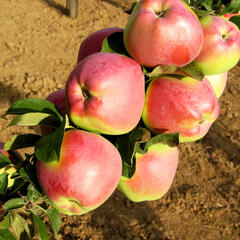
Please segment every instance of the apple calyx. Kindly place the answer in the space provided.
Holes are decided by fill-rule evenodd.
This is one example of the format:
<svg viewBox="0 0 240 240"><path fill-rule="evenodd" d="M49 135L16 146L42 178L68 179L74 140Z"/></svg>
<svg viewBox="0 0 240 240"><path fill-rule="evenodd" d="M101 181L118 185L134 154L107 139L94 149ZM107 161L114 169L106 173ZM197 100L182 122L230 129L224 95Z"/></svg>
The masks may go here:
<svg viewBox="0 0 240 240"><path fill-rule="evenodd" d="M155 15L159 18L164 18L167 14L168 10L154 10Z"/></svg>
<svg viewBox="0 0 240 240"><path fill-rule="evenodd" d="M89 92L85 86L80 86L81 88L82 94L85 100L88 100L90 97L91 96Z"/></svg>

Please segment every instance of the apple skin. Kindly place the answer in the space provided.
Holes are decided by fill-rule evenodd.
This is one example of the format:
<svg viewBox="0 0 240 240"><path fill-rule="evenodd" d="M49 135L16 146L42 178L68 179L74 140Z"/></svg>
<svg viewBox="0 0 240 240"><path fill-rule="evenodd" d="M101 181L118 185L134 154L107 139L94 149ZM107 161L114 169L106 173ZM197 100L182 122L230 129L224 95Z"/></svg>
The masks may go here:
<svg viewBox="0 0 240 240"><path fill-rule="evenodd" d="M37 174L40 185L45 193L51 201L54 207L64 214L71 215L75 214L80 215L92 210L99 206L111 195L118 185L121 176L122 166L121 157L117 149L108 140L97 134L80 130L70 130L65 132L61 149L60 158L59 162L46 163L39 161L37 163Z"/></svg>
<svg viewBox="0 0 240 240"><path fill-rule="evenodd" d="M145 104L142 117L145 124L153 133L172 133L179 132L179 142L189 142L197 140L205 136L213 122L216 120L220 112L220 106L217 98L209 82L206 77L201 81L195 79L187 76L175 75L170 75L166 76L163 76L151 82L147 88Z"/></svg>
<svg viewBox="0 0 240 240"><path fill-rule="evenodd" d="M204 33L204 41L202 49L200 53L197 57L193 62L203 73L205 75L214 75L226 72L232 68L238 63L240 56L240 33L238 27L233 23L221 17L208 15L208 16L201 18L200 21L203 27Z"/></svg>
<svg viewBox="0 0 240 240"><path fill-rule="evenodd" d="M228 72L223 72L225 73L222 73L214 75L206 76L206 77L209 81L213 89L215 94L218 97L216 98L220 98L223 93L226 86L227 80Z"/></svg>
<svg viewBox="0 0 240 240"><path fill-rule="evenodd" d="M64 89L60 89L53 92L49 95L46 97L46 101L47 100L56 105L56 106L59 110L63 117L64 115L65 117L67 107L66 106L66 102L65 91ZM44 136L52 132L52 128L47 126L40 126L41 135Z"/></svg>
<svg viewBox="0 0 240 240"><path fill-rule="evenodd" d="M149 67L155 67L159 65L174 65L182 67L188 64L194 60L200 52L203 42L203 30L197 17L187 5L184 1L166 0L141 0L136 5L126 25L124 32L124 45L129 54L141 65ZM157 13L163 11L163 16L158 16Z"/></svg>
<svg viewBox="0 0 240 240"><path fill-rule="evenodd" d="M145 82L141 67L136 61L128 57L113 53L104 53L102 52L93 54L85 58L77 65L68 78L66 86L66 98L68 115L74 124L79 127L89 131L112 135L117 135L126 133L132 130L137 125L141 118L145 97Z"/></svg>
<svg viewBox="0 0 240 240"><path fill-rule="evenodd" d="M224 18L229 19L234 16L236 16L240 15L240 12L236 13L227 13L223 15Z"/></svg>
<svg viewBox="0 0 240 240"><path fill-rule="evenodd" d="M136 169L134 175L129 179L122 176L119 183L118 188L126 197L135 202L155 200L159 199L165 195L169 189L173 181L176 171L178 163L179 153L177 147L171 147L166 144L159 143L154 145L150 146L146 154L136 154Z"/></svg>
<svg viewBox="0 0 240 240"><path fill-rule="evenodd" d="M102 42L103 44L104 39L111 35L112 33L119 32L123 32L123 30L122 28L112 27L108 27L110 28L105 28L97 31L88 36L81 44L80 46L78 55L77 64L86 57L90 55L101 51L102 47Z"/></svg>

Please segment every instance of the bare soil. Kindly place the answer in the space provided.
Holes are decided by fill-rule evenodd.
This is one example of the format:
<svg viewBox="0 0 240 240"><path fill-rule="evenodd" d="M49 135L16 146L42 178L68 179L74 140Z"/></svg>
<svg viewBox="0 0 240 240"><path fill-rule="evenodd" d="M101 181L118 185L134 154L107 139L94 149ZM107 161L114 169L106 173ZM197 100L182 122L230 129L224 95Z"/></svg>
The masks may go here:
<svg viewBox="0 0 240 240"><path fill-rule="evenodd" d="M181 157L174 182L168 193L161 200L150 202L134 203L125 198L118 190L99 208L83 216L68 216L62 215L62 223L59 235L60 239L69 240L79 239L84 240L141 240L218 240L236 240L240 238L240 100L240 64L230 71L226 89L220 100L221 108L221 114L203 141L199 143L180 144ZM12 136L24 132L22 128L8 127L11 117L4 115L8 107L16 100L28 97L37 97L44 98L53 91L64 87L68 76L76 64L79 45L90 33L106 27L124 27L129 16L124 11L131 6L131 0L80 0L79 13L77 19L71 19L66 15L65 0L5 0L1 2L0 15L0 128L0 141L8 141Z"/></svg>

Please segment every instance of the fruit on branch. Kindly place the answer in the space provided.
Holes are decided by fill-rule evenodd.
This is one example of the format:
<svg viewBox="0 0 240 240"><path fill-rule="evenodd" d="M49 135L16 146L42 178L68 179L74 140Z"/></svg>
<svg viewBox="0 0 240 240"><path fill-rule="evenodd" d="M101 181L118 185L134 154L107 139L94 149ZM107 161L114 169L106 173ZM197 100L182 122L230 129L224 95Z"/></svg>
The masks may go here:
<svg viewBox="0 0 240 240"><path fill-rule="evenodd" d="M208 131L213 122L216 120L220 112L220 108L218 100L209 82L206 77L201 81L195 79L187 76L175 75L166 75L152 81L147 88L145 104L142 117L145 124L150 130L156 133L172 133L179 132L179 138L180 142L188 142L197 140L203 137Z"/></svg>
<svg viewBox="0 0 240 240"><path fill-rule="evenodd" d="M37 174L39 182L43 190L56 208L61 212L69 215L76 214L80 215L96 208L104 202L113 192L117 186L121 177L122 167L121 157L117 149L108 140L97 134L80 130L70 130L65 132L61 148L60 157L59 162L55 162L45 163L38 160L37 167Z"/></svg>
<svg viewBox="0 0 240 240"><path fill-rule="evenodd" d="M199 20L203 26L204 34L204 43L201 51L197 58L194 60L194 64L206 75L214 75L222 73L227 71L234 67L238 63L240 56L240 32L237 26L233 23L221 17L208 15Z"/></svg>
<svg viewBox="0 0 240 240"><path fill-rule="evenodd" d="M219 74L206 76L206 77L209 81L213 89L215 94L218 97L216 98L220 98L220 97L224 91L225 87L226 87L228 72L224 72Z"/></svg>
<svg viewBox="0 0 240 240"><path fill-rule="evenodd" d="M62 115L63 117L66 113L66 106L65 95L65 91L64 89L60 89L53 92L48 96L47 96L46 100L50 101L51 102L56 105L57 109L58 108ZM45 126L40 126L41 135L44 136L48 134L52 131L52 128Z"/></svg>
<svg viewBox="0 0 240 240"><path fill-rule="evenodd" d="M90 55L101 51L103 41L105 41L103 40L112 34L112 33L119 32L123 32L123 29L121 28L113 27L109 27L97 31L88 36L81 44L79 50L77 62L78 63L83 59L88 56Z"/></svg>
<svg viewBox="0 0 240 240"><path fill-rule="evenodd" d="M136 5L128 21L124 31L124 45L130 55L140 64L149 67L154 67L158 65L174 65L182 67L188 64L194 60L200 52L203 42L203 30L197 17L190 8L181 0L141 0Z"/></svg>
<svg viewBox="0 0 240 240"><path fill-rule="evenodd" d="M66 95L68 114L73 123L77 126L93 132L115 135L127 133L133 129L138 123L140 121L143 108L145 96L145 84L144 77L140 65L132 59L128 57L113 53L105 53L101 52L90 55L79 63L72 72L69 77L66 86Z"/></svg>
<svg viewBox="0 0 240 240"><path fill-rule="evenodd" d="M9 158L12 164L10 165L8 165L2 168L0 168L0 175L4 173L7 173L8 175L8 187L12 187L15 181L16 180L11 178L12 174L13 174L18 170L13 166L22 162L23 161L22 157L19 152L18 152L14 150L3 150L4 146L4 143L0 142L0 153L4 155Z"/></svg>
<svg viewBox="0 0 240 240"><path fill-rule="evenodd" d="M118 188L123 193L131 200L135 202L147 201L151 200L155 200L159 199L165 195L169 189L173 181L176 171L178 163L179 153L177 147L170 147L168 144L159 143L149 147L148 152L144 154L136 153L136 169L134 175L130 179L122 176L119 183Z"/></svg>

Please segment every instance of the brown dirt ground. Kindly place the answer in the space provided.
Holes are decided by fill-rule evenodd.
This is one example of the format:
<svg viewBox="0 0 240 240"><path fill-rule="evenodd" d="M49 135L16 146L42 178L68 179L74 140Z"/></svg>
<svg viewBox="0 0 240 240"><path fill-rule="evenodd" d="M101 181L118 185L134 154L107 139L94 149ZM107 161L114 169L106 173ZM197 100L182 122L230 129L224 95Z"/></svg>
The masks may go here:
<svg viewBox="0 0 240 240"><path fill-rule="evenodd" d="M119 240L123 239L166 240L214 240L218 239L231 240L240 239L240 124L239 116L240 101L240 64L229 72L229 77L226 89L220 100L221 106L221 114L219 118L213 125L210 131L201 143L180 144L181 157L174 182L170 190L162 199L153 202L133 203L126 199L122 194L117 191L99 208L83 216L62 216L62 223L59 235L60 239L69 240L79 239L86 240ZM72 20L65 15L65 0L1 0L0 17L0 121L1 141L8 141L14 134L22 133L23 128L7 127L11 118L3 116L10 104L19 99L27 97L39 97L44 98L53 91L64 87L67 77L75 65L79 46L82 40L94 31L110 26L124 27L128 18L124 10L130 7L131 0L80 0L79 13L77 19Z"/></svg>

